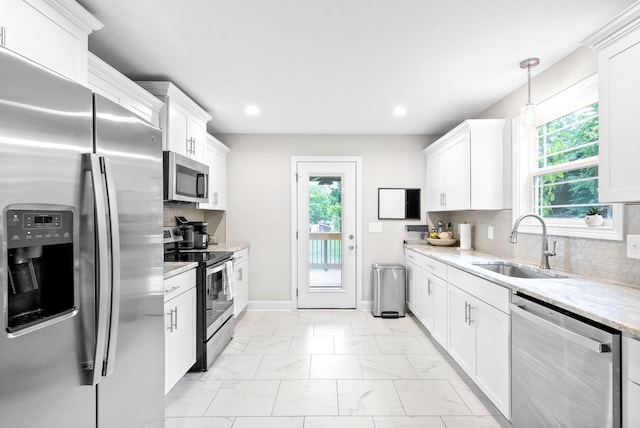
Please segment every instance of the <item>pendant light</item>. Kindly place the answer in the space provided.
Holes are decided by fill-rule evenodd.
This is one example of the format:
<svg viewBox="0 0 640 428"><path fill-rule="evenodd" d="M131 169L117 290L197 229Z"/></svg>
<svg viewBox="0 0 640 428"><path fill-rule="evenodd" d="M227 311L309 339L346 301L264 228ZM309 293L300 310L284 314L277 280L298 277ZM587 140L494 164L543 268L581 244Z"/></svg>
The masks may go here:
<svg viewBox="0 0 640 428"><path fill-rule="evenodd" d="M520 69L527 69L528 84L527 82L528 90L528 102L522 107L520 117L520 123L521 127L533 129L537 128L537 117L536 106L531 101L531 68L537 66L539 63L539 58L529 58L520 62Z"/></svg>

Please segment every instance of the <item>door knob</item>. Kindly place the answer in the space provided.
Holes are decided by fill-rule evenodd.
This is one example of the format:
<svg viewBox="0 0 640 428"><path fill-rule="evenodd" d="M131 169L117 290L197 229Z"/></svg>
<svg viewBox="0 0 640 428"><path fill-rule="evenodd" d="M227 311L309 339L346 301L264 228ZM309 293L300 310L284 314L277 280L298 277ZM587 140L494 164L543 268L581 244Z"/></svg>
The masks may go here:
<svg viewBox="0 0 640 428"><path fill-rule="evenodd" d="M352 234L348 236L350 240L353 240L354 239L354 235Z"/></svg>
<svg viewBox="0 0 640 428"><path fill-rule="evenodd" d="M354 245L349 245L349 247L348 248L352 250L355 248Z"/></svg>

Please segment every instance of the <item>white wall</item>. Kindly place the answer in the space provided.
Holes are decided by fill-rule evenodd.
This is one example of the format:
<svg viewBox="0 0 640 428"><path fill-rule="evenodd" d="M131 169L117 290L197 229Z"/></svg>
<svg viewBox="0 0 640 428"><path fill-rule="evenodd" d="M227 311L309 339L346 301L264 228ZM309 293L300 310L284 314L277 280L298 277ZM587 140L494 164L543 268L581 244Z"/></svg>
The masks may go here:
<svg viewBox="0 0 640 428"><path fill-rule="evenodd" d="M362 157L363 193L363 285L363 301L371 300L370 279L371 263L398 263L403 261L404 225L421 223L417 221L383 221L383 233L368 233L368 223L377 221L377 188L382 187L406 187L421 188L422 204L424 208L425 164L422 149L436 138L426 136L288 135L219 135L220 140L231 148L228 158L228 182L227 241L250 241L250 301L290 301L291 251L290 244L291 217L290 172L292 156L358 156ZM422 223L426 219L423 208Z"/></svg>

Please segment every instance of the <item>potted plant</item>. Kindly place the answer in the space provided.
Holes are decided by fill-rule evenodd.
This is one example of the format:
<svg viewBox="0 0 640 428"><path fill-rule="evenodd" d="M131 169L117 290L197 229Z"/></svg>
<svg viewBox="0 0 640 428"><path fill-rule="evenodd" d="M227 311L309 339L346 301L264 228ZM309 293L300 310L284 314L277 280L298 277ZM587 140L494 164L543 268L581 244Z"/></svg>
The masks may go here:
<svg viewBox="0 0 640 428"><path fill-rule="evenodd" d="M604 223L604 219L602 215L603 210L597 207L592 207L587 211L585 219L585 223L589 226L593 227L596 226L600 226Z"/></svg>

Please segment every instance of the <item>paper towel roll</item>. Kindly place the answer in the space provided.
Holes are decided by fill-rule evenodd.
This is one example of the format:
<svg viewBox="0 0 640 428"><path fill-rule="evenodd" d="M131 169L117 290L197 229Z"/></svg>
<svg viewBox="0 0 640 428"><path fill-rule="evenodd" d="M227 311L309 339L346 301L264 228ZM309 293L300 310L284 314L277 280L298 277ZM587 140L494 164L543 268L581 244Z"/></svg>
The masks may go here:
<svg viewBox="0 0 640 428"><path fill-rule="evenodd" d="M465 224L459 224L459 232L460 250L466 250L471 249L471 224Z"/></svg>

